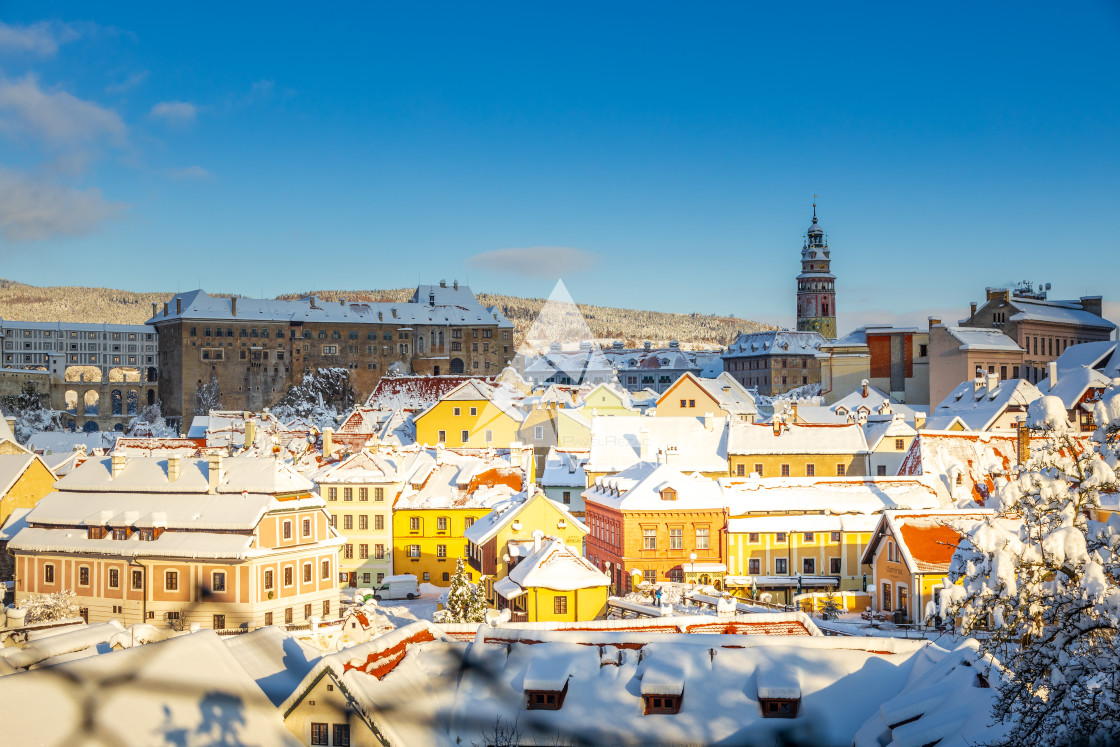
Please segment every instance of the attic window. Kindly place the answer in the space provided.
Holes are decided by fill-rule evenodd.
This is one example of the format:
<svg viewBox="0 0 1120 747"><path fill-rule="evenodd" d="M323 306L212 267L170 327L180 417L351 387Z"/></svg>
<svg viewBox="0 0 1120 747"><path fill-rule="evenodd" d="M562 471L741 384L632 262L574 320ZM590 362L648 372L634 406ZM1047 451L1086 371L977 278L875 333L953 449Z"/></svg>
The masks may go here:
<svg viewBox="0 0 1120 747"><path fill-rule="evenodd" d="M763 718L795 718L798 714L800 699L758 698L762 711Z"/></svg>
<svg viewBox="0 0 1120 747"><path fill-rule="evenodd" d="M94 527L89 527L87 531L87 539L100 539L105 538L107 531L106 527L96 526Z"/></svg>
<svg viewBox="0 0 1120 747"><path fill-rule="evenodd" d="M643 697L645 709L644 710L645 715L662 714L675 714L679 713L682 699L682 695L647 695Z"/></svg>
<svg viewBox="0 0 1120 747"><path fill-rule="evenodd" d="M526 704L526 710L558 710L562 707L568 688L567 682L565 682L563 689L559 691L545 690L526 690L527 699Z"/></svg>
<svg viewBox="0 0 1120 747"><path fill-rule="evenodd" d="M661 491L661 499L665 501L677 501L677 491L671 488L666 488Z"/></svg>

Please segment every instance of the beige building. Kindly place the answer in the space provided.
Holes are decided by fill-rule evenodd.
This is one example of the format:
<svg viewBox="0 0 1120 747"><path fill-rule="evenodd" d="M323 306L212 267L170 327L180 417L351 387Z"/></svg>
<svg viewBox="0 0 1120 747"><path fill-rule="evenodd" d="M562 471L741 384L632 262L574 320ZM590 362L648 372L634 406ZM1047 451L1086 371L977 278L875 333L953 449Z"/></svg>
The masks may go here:
<svg viewBox="0 0 1120 747"><path fill-rule="evenodd" d="M978 372L996 374L1002 380L1022 378L1023 371L1024 351L1016 342L998 329L948 326L935 319L931 319L929 332L930 372L930 404L935 405L941 402L963 382L974 380Z"/></svg>
<svg viewBox="0 0 1120 747"><path fill-rule="evenodd" d="M198 625L220 629L247 629L338 614L337 555L343 541L330 526L324 503L311 482L278 459L213 455L207 459L129 457L118 455L85 461L55 483L55 491L44 498L24 517L25 524L8 543L16 562L15 593L17 604L31 595L73 590L84 618L93 623L116 618L126 625L143 622L159 625Z"/></svg>
<svg viewBox="0 0 1120 747"><path fill-rule="evenodd" d="M753 474L759 477L814 477L867 475L869 470L868 449L863 429L856 423L837 425L784 423L775 421L769 424L731 423L728 450L729 474L733 477L745 477Z"/></svg>
<svg viewBox="0 0 1120 747"><path fill-rule="evenodd" d="M714 415L746 422L754 422L759 413L752 393L729 373L724 372L714 378L702 378L691 373L685 373L658 398L655 412L656 416L692 416Z"/></svg>
<svg viewBox="0 0 1120 747"><path fill-rule="evenodd" d="M363 450L341 460L327 464L315 474L314 479L326 504L331 524L345 540L339 559L338 581L345 587L369 586L392 574L392 506L401 489L400 464L402 456L393 452L380 453Z"/></svg>
<svg viewBox="0 0 1120 747"><path fill-rule="evenodd" d="M821 345L821 392L827 403L831 404L860 387L865 380L898 402L917 406L930 404L930 379L929 332L915 328L899 328L888 325L866 325L837 340L827 341Z"/></svg>

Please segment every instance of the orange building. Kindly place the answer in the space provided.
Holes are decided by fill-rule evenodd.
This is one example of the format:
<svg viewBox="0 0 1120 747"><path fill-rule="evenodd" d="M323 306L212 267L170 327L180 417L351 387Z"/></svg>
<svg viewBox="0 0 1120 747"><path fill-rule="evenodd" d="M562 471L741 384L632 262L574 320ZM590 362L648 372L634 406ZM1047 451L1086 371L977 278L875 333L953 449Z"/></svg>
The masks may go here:
<svg viewBox="0 0 1120 747"><path fill-rule="evenodd" d="M633 573L639 570L642 580L652 583L662 581L684 582L687 573L691 579L721 587L726 565L722 554L726 515L724 499L718 482L705 477L685 475L670 465L640 463L614 475L597 478L593 486L583 493L586 510L584 521L590 532L586 539L586 557L610 575L615 593L629 590L634 582Z"/></svg>

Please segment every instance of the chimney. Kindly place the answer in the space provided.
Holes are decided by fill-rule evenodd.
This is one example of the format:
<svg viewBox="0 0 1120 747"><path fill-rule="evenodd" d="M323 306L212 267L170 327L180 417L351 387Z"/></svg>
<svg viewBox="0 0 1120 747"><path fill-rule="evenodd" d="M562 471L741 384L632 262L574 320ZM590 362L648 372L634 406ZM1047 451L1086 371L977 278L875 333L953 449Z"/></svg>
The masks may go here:
<svg viewBox="0 0 1120 747"><path fill-rule="evenodd" d="M231 298L231 306L232 316L237 317L237 297L235 296Z"/></svg>
<svg viewBox="0 0 1120 747"><path fill-rule="evenodd" d="M453 288L454 290L458 290L459 286L457 279L453 281Z"/></svg>
<svg viewBox="0 0 1120 747"><path fill-rule="evenodd" d="M861 382L861 395L863 398L867 398L868 394L869 383L867 379L863 379Z"/></svg>
<svg viewBox="0 0 1120 747"><path fill-rule="evenodd" d="M117 479L125 467L127 462L126 456L122 454L113 454L111 457L111 475L114 480Z"/></svg>
<svg viewBox="0 0 1120 747"><path fill-rule="evenodd" d="M540 552L542 546L542 542L544 535L544 531L537 529L532 532L534 551L534 553Z"/></svg>
<svg viewBox="0 0 1120 747"><path fill-rule="evenodd" d="M978 303L973 301L974 302L970 302L970 318L975 316L977 311Z"/></svg>
<svg viewBox="0 0 1120 747"><path fill-rule="evenodd" d="M977 367L973 381L974 387L974 393L979 391L985 385L985 372L979 367Z"/></svg>
<svg viewBox="0 0 1120 747"><path fill-rule="evenodd" d="M1088 297L1081 297L1080 300L1083 310L1097 316L1102 316L1103 310L1103 298L1100 296L1090 296Z"/></svg>
<svg viewBox="0 0 1120 747"><path fill-rule="evenodd" d="M168 464L167 473L169 482L173 482L179 479L181 472L181 457L178 455L173 455L168 457Z"/></svg>
<svg viewBox="0 0 1120 747"><path fill-rule="evenodd" d="M639 429L639 460L644 462L649 460L649 428L644 426Z"/></svg>
<svg viewBox="0 0 1120 747"><path fill-rule="evenodd" d="M216 493L223 476L223 455L219 454L211 454L209 457L208 472L208 492L212 494Z"/></svg>
<svg viewBox="0 0 1120 747"><path fill-rule="evenodd" d="M776 437L780 435L782 426L782 423L779 417L775 417L772 419L773 435Z"/></svg>
<svg viewBox="0 0 1120 747"><path fill-rule="evenodd" d="M446 280L442 278L439 282L439 287L441 288L445 288L447 287Z"/></svg>
<svg viewBox="0 0 1120 747"><path fill-rule="evenodd" d="M169 306L167 302L164 302L163 307L163 314L166 318L169 314Z"/></svg>
<svg viewBox="0 0 1120 747"><path fill-rule="evenodd" d="M176 313L181 315L182 311L181 299L180 297L176 297Z"/></svg>
<svg viewBox="0 0 1120 747"><path fill-rule="evenodd" d="M255 420L251 417L244 419L244 447L249 448L255 445Z"/></svg>
<svg viewBox="0 0 1120 747"><path fill-rule="evenodd" d="M330 457L333 449L333 436L334 432L333 428L327 427L322 430L322 449L324 458Z"/></svg>
<svg viewBox="0 0 1120 747"><path fill-rule="evenodd" d="M928 328L931 329L935 326L939 325L943 322L941 319L930 316L928 319Z"/></svg>
<svg viewBox="0 0 1120 747"><path fill-rule="evenodd" d="M915 420L915 424L914 426L916 430L920 430L924 428L926 420L926 413L924 412L916 411L914 414Z"/></svg>
<svg viewBox="0 0 1120 747"><path fill-rule="evenodd" d="M798 403L795 401L791 403L791 418L794 423L798 422Z"/></svg>
<svg viewBox="0 0 1120 747"><path fill-rule="evenodd" d="M1056 361L1051 361L1047 364L1048 368L1049 384L1050 389L1052 391L1058 380L1058 370Z"/></svg>
<svg viewBox="0 0 1120 747"><path fill-rule="evenodd" d="M157 314L157 304L156 302L152 302L152 317L155 317Z"/></svg>
<svg viewBox="0 0 1120 747"><path fill-rule="evenodd" d="M1028 428L1023 420L1018 420L1017 425L1016 439L1017 455L1019 464L1024 464L1029 461L1030 455L1030 433Z"/></svg>
<svg viewBox="0 0 1120 747"><path fill-rule="evenodd" d="M999 374L994 372L985 374L985 378L986 384L989 394L999 385L1000 379Z"/></svg>

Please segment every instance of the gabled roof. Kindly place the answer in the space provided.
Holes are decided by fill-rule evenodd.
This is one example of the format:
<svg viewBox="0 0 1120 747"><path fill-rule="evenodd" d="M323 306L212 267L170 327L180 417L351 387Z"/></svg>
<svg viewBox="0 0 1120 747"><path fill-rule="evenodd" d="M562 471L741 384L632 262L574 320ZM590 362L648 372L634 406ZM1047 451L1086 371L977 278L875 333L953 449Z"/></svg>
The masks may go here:
<svg viewBox="0 0 1120 747"><path fill-rule="evenodd" d="M913 512L903 511L885 511L861 558L862 564L871 564L881 542L889 536L894 540L910 572L921 574L948 574L951 560L961 539L961 532L952 526L953 522L970 518L981 519L995 514L993 509L939 509L928 511Z"/></svg>
<svg viewBox="0 0 1120 747"><path fill-rule="evenodd" d="M277 626L269 626L241 635L231 636L223 640L230 654L252 677L274 706L280 706L299 685L310 670L323 657L320 651L300 641L290 633Z"/></svg>
<svg viewBox="0 0 1120 747"><path fill-rule="evenodd" d="M525 415L514 403L515 396L519 401L521 397L519 392L502 386L496 387L481 379L467 379L440 397L439 402L451 401L477 402L481 401L485 402L490 406L496 407L499 411L518 422L524 421ZM432 403L422 412L414 416L417 421L429 414L438 403Z"/></svg>
<svg viewBox="0 0 1120 747"><path fill-rule="evenodd" d="M970 380L961 383L934 409L926 423L926 427L931 430L947 430L954 420L959 418L970 430L987 431L1010 406L1025 408L1032 402L1043 395L1038 388L1025 379L1001 380L988 374L982 383Z"/></svg>
<svg viewBox="0 0 1120 747"><path fill-rule="evenodd" d="M316 484L353 483L391 483L400 480L398 465L400 460L384 455L362 450L339 462L333 462L326 465L313 475Z"/></svg>
<svg viewBox="0 0 1120 747"><path fill-rule="evenodd" d="M1104 389L1110 385L1111 379L1103 373L1088 366L1081 366L1073 368L1062 368L1060 359L1058 363L1056 381L1052 381L1050 375L1038 384L1039 391L1044 395L1058 397L1067 410L1073 410L1090 389Z"/></svg>
<svg viewBox="0 0 1120 747"><path fill-rule="evenodd" d="M4 498L15 484L31 467L37 459L54 478L54 474L40 457L31 453L23 454L0 454L0 499Z"/></svg>
<svg viewBox="0 0 1120 747"><path fill-rule="evenodd" d="M955 326L946 326L946 330L959 344L958 350L978 350L1012 352L1022 352L1022 348L1013 340L998 329Z"/></svg>
<svg viewBox="0 0 1120 747"><path fill-rule="evenodd" d="M1111 330L1116 328L1115 324L1083 309L1081 301L1044 300L1026 299L1012 295L1009 304L1019 312L1010 317L1010 321L1043 321L1064 324L1094 327Z"/></svg>
<svg viewBox="0 0 1120 747"><path fill-rule="evenodd" d="M686 475L673 465L640 462L616 474L597 478L594 484L583 493L584 499L619 510L655 511L721 510L725 504L723 492L718 481L695 473ZM671 495L674 500L665 500L667 495ZM665 490L672 490L672 494L666 494Z"/></svg>
<svg viewBox="0 0 1120 747"><path fill-rule="evenodd" d="M731 343L722 355L723 359L762 356L815 356L820 353L820 348L827 340L817 332L808 332L784 330L742 333Z"/></svg>
<svg viewBox="0 0 1120 747"><path fill-rule="evenodd" d="M122 456L124 464L116 478L112 473L112 457L91 457L57 481L56 490L69 492L160 493L172 491L178 493L207 493L211 461L207 459L180 459L180 476L175 481L168 478L168 458ZM216 493L248 493L267 494L309 492L314 490L314 484L283 461L267 457L220 457L221 473Z"/></svg>
<svg viewBox="0 0 1120 747"><path fill-rule="evenodd" d="M555 447L550 447L546 457L543 471L539 482L544 487L586 487L586 479L585 466L590 455L589 451L573 451L559 450Z"/></svg>
<svg viewBox="0 0 1120 747"><path fill-rule="evenodd" d="M549 507L561 514L561 518L576 529L588 534L588 528L571 514L565 506L549 499L543 492L533 492L530 494L520 493L493 505L489 514L476 520L473 525L464 531L464 538L476 545L483 545L498 534L501 529L511 523L536 501L546 501Z"/></svg>
<svg viewBox="0 0 1120 747"><path fill-rule="evenodd" d="M690 372L685 372L657 400L658 405L673 399L675 390L681 384L687 380L693 382L713 399L717 408L734 415L753 415L758 413L754 395L727 371L714 378L702 378Z"/></svg>
<svg viewBox="0 0 1120 747"><path fill-rule="evenodd" d="M574 548L568 546L558 539L544 541L541 547L516 565L508 575L509 579L524 589L543 588L560 591L610 586L611 580L609 576L596 568Z"/></svg>

